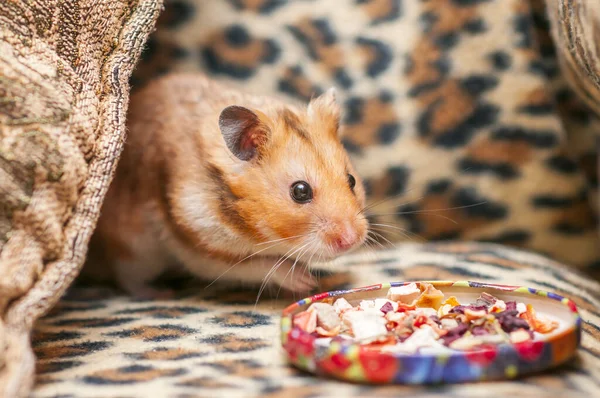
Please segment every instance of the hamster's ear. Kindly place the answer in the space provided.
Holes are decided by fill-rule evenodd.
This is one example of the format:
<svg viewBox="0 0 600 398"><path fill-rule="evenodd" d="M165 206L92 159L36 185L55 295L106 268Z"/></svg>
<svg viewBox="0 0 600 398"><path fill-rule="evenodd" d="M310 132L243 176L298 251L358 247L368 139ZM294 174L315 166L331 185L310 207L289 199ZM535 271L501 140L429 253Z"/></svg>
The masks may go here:
<svg viewBox="0 0 600 398"><path fill-rule="evenodd" d="M341 116L341 108L338 103L336 97L336 88L330 88L324 93L318 97L311 100L308 106L308 113L309 117L316 120L320 123L325 124L328 128L328 130L340 137L341 131L339 127Z"/></svg>
<svg viewBox="0 0 600 398"><path fill-rule="evenodd" d="M268 138L268 127L263 123L255 112L247 108L240 106L229 106L222 111L219 118L219 127L228 148L238 158L244 161L248 161L256 157Z"/></svg>

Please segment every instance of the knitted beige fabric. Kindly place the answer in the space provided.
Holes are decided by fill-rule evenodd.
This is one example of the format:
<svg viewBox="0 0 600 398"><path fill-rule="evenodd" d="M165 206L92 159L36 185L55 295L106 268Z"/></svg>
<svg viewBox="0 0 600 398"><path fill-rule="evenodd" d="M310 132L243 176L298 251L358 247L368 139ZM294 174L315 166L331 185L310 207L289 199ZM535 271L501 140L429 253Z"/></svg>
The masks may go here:
<svg viewBox="0 0 600 398"><path fill-rule="evenodd" d="M0 396L15 397L27 395L32 382L34 359L30 345L30 330L34 321L56 302L77 274L85 256L90 235L95 225L101 202L111 178L123 144L125 116L128 98L128 80L146 39L154 24L163 2L158 0L10 0L0 2L0 202Z"/></svg>

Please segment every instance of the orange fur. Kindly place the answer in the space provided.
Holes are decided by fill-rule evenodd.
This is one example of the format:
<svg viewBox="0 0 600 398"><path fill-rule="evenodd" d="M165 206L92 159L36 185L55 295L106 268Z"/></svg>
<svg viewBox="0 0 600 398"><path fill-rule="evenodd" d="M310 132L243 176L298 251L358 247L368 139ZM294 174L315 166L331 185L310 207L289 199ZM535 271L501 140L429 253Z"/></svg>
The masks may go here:
<svg viewBox="0 0 600 398"><path fill-rule="evenodd" d="M225 279L260 283L278 257L304 245L307 250L300 260L306 260L313 255L330 258L363 244L369 224L359 211L364 207L365 192L339 139L340 110L332 90L315 99L306 107L289 104L277 99L244 94L198 75L170 75L153 82L131 98L128 123L128 139L113 183L106 198L94 241L102 242L119 281L126 289L139 294L151 293L145 285L173 262L181 264L191 272L208 279L218 278L231 265L259 250L268 249L251 260L244 261L227 273ZM228 148L219 128L219 114L230 105L245 107L258 117L252 123L253 130L242 144L256 146L257 155L247 161L237 158ZM315 196L309 204L295 204L290 195L290 186L299 179L309 182ZM284 281L293 261L288 260L274 274L274 281L291 290L310 287L309 280ZM358 184L352 191L348 184L348 173L353 174ZM345 237L353 247L340 249L339 242ZM264 243L280 239L272 245ZM291 259L303 253L298 251Z"/></svg>

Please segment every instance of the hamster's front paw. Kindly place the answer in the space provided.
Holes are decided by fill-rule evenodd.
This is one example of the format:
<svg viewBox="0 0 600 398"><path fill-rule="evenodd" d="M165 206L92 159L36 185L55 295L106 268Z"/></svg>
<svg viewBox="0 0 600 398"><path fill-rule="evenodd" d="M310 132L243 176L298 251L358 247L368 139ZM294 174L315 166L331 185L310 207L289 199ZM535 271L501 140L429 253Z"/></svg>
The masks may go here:
<svg viewBox="0 0 600 398"><path fill-rule="evenodd" d="M151 281L160 275L166 268L163 263L159 262L141 261L130 262L118 261L115 270L116 282L120 287L136 299L147 300L167 300L173 298L175 294L174 290L158 288L151 286Z"/></svg>

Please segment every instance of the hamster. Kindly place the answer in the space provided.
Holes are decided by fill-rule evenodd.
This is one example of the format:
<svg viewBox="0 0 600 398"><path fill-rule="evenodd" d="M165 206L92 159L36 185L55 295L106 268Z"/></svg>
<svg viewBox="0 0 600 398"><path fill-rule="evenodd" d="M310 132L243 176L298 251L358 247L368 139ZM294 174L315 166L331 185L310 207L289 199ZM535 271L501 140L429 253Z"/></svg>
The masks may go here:
<svg viewBox="0 0 600 398"><path fill-rule="evenodd" d="M198 74L171 74L153 81L131 97L128 114L126 143L113 180L106 196L91 244L102 254L102 261L94 266L110 271L118 284L132 295L147 298L162 297L170 293L150 287L149 283L170 267L179 266L203 279L260 284L267 281L294 292L306 292L315 287L315 282L304 267L314 258L331 259L363 245L368 231L368 222L364 214L365 196L363 185L341 143L340 110L333 88L300 107L278 99L246 94Z"/></svg>

